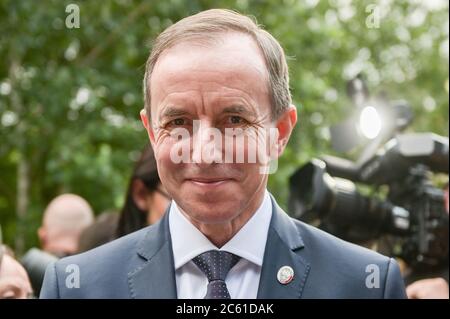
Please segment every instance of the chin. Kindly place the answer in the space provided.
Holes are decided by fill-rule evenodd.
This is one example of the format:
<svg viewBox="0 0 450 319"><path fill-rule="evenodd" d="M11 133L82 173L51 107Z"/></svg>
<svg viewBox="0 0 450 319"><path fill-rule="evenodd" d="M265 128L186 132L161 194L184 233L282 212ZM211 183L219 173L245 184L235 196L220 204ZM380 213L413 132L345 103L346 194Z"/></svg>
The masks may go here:
<svg viewBox="0 0 450 319"><path fill-rule="evenodd" d="M239 208L236 201L219 203L220 202L200 202L196 201L194 202L185 202L183 206L186 214L197 222L207 224L217 224L229 222L231 221L239 215Z"/></svg>

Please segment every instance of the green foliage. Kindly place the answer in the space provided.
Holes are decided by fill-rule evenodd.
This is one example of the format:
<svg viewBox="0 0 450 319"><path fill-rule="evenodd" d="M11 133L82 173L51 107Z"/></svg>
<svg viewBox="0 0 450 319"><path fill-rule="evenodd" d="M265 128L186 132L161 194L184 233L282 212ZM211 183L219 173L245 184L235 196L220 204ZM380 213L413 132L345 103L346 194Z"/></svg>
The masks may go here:
<svg viewBox="0 0 450 319"><path fill-rule="evenodd" d="M127 0L105 1L62 1L56 0L34 1L0 0L0 196L0 220L6 242L12 245L19 234L18 225L24 226L26 248L37 244L36 233L45 204L60 192L74 192L86 198L97 213L121 206L133 160L147 142L147 137L139 121L139 111L142 107L142 81L145 63L153 39L167 26L185 16L214 7L229 8L254 16L280 41L289 57L293 101L299 107L299 124L284 155L279 162L279 169L270 179L268 188L286 205L288 178L297 167L312 157L332 152L324 128L343 118L353 106L345 95L345 81L360 71L366 73L371 91L386 91L390 97L407 99L415 109L415 123L411 129L448 135L448 2L442 0L442 7L431 7L422 1L385 1L389 7L381 6L380 28L366 28L366 6L379 1L343 1L249 0L139 1ZM19 221L17 217L17 166L22 159L29 163L30 195L27 215ZM80 29L65 28L66 6L71 3L80 5Z"/></svg>

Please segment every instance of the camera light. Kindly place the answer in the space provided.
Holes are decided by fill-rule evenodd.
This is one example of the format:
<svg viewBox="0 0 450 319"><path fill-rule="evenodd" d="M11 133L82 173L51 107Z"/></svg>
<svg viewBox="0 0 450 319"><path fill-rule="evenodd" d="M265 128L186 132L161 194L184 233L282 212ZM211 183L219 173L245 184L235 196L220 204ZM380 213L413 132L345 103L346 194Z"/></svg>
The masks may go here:
<svg viewBox="0 0 450 319"><path fill-rule="evenodd" d="M359 128L361 132L365 137L369 139L373 139L377 137L381 130L381 119L379 114L377 110L372 106L367 106L362 109L360 115L359 124Z"/></svg>

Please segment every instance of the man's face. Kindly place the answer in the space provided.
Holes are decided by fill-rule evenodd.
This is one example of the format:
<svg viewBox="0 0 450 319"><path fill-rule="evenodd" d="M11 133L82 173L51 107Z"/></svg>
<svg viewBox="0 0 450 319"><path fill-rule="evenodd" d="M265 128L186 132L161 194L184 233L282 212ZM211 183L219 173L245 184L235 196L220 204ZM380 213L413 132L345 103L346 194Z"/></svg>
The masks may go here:
<svg viewBox="0 0 450 319"><path fill-rule="evenodd" d="M176 45L163 53L156 64L151 79L151 127L148 127L158 166L158 170L162 183L169 193L190 219L198 223L215 224L231 222L245 212L254 212L262 200L267 181L267 175L260 173L261 164L257 161L250 164L248 160L236 164L236 153L243 153L246 159L249 152L255 152L255 143L248 143L249 140L261 140L261 136L255 133L259 130L272 128L270 99L268 91L268 78L266 66L256 43L248 36L236 33L218 36L217 44L191 44L186 42ZM188 147L190 162L173 163L173 150ZM214 151L213 160L205 161L201 148L209 145ZM224 161L225 147L232 144L231 151L234 157L231 164ZM243 129L240 134L225 141L226 129ZM207 133L209 128L217 128L221 133L221 138L213 141L211 136ZM183 129L190 133L188 138L181 138L175 133ZM237 145L236 140L237 136L246 136L245 143ZM200 122L200 129L196 129L194 120Z"/></svg>
<svg viewBox="0 0 450 319"><path fill-rule="evenodd" d="M31 295L32 291L31 285L27 274L24 268L14 259L8 255L4 255L2 261L0 265L0 299L24 299Z"/></svg>

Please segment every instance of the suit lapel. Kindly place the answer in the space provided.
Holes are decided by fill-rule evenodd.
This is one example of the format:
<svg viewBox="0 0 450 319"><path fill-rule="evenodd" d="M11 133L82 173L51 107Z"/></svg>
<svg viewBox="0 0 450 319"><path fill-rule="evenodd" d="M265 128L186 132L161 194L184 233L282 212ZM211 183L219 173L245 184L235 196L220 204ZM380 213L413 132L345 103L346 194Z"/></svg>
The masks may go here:
<svg viewBox="0 0 450 319"><path fill-rule="evenodd" d="M310 266L304 258L300 256L299 252L304 246L298 229L288 215L279 207L271 195L272 205L272 216L264 255L263 264L257 297L265 299L279 299L300 298L309 272ZM169 227L169 207L160 222L150 227L143 240L139 243L137 253L142 259L142 263L129 273L128 280L131 296L133 298L173 299L177 297L173 258ZM290 266L294 271L294 279L289 283L284 285L278 282L277 275L279 269L284 266Z"/></svg>
<svg viewBox="0 0 450 319"><path fill-rule="evenodd" d="M259 288L257 297L265 299L292 299L300 298L311 266L298 253L304 246L298 229L288 215L276 204L272 196L272 217L267 240L264 256ZM294 271L294 278L289 284L282 284L278 281L277 276L279 269L284 266L290 266Z"/></svg>
<svg viewBox="0 0 450 319"><path fill-rule="evenodd" d="M177 298L176 286L173 257L171 243L169 227L169 216L170 205L160 222L150 227L143 240L139 243L137 253L142 259L142 263L128 274L128 282L132 298L167 299L172 299Z"/></svg>

